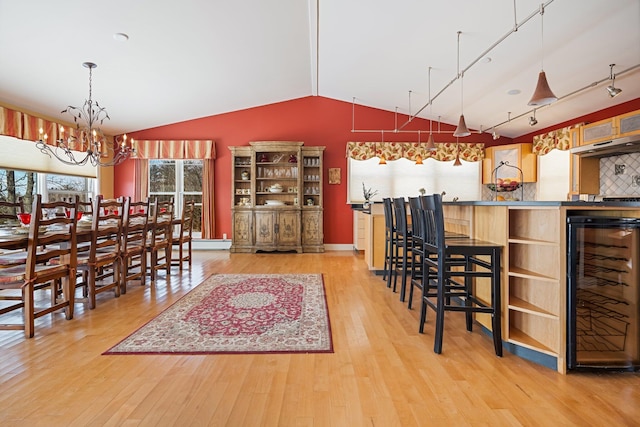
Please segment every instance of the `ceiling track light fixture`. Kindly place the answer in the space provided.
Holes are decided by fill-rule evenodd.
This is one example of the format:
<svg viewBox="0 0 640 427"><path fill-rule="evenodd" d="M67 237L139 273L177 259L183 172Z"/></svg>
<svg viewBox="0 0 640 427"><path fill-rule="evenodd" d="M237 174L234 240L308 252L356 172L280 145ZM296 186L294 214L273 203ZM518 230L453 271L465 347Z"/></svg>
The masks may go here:
<svg viewBox="0 0 640 427"><path fill-rule="evenodd" d="M529 119L529 124L530 126L534 126L538 124L538 119L537 121L535 114L536 116L536 111L534 108L533 112L533 116L530 116Z"/></svg>
<svg viewBox="0 0 640 427"><path fill-rule="evenodd" d="M616 64L610 64L610 75L609 79L611 80L611 85L607 86L606 90L611 98L612 98L620 94L623 91L620 89L615 87L615 75L613 72L613 68Z"/></svg>
<svg viewBox="0 0 640 427"><path fill-rule="evenodd" d="M464 72L460 73L460 39L461 31L457 31L457 63L458 77L460 80L461 107L461 113L458 125L456 129L453 134L453 136L458 137L465 137L470 135L471 133L467 127L465 121L463 109L463 88Z"/></svg>
<svg viewBox="0 0 640 427"><path fill-rule="evenodd" d="M550 104L554 102L558 99L549 87L544 69L544 4L541 4L539 13L541 18L541 43L542 49L541 70L539 74L538 81L535 90L531 99L527 104L531 106L541 106Z"/></svg>
<svg viewBox="0 0 640 427"><path fill-rule="evenodd" d="M570 98L585 91L590 90L602 84L611 80L611 76L607 75L606 77L581 87L571 92L561 96L557 99L560 101ZM616 74L621 75L629 73L635 70L640 68L640 63L638 63ZM512 118L514 119L518 119L529 116L534 110L528 110ZM490 129L494 129L498 127L507 123L509 121L503 121L492 126ZM538 107L535 109L542 108L544 107Z"/></svg>

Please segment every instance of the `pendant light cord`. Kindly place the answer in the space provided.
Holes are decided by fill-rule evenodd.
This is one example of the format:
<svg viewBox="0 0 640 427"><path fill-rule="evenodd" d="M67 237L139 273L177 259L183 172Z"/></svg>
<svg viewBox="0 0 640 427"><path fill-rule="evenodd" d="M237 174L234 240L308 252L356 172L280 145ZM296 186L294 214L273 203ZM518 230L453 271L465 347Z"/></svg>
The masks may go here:
<svg viewBox="0 0 640 427"><path fill-rule="evenodd" d="M541 63L541 70L544 71L544 19L544 4L540 4L541 25L541 47L542 53L541 58L542 56Z"/></svg>
<svg viewBox="0 0 640 427"><path fill-rule="evenodd" d="M461 90L460 94L461 102L461 115L463 115L464 114L463 109L463 79L464 73L460 73L460 37L462 32L458 30L457 35L457 73L458 77L460 80L460 86Z"/></svg>

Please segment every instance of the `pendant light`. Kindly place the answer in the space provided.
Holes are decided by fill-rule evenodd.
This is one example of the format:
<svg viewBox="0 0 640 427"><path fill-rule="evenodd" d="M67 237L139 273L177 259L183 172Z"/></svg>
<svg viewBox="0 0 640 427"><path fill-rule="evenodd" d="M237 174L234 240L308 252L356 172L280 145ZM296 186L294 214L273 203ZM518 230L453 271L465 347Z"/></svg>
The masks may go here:
<svg viewBox="0 0 640 427"><path fill-rule="evenodd" d="M428 151L436 151L435 143L433 139L432 132L432 110L431 87L431 71L432 67L429 67L428 72L428 82L429 100L430 112L430 116L429 123L430 121L429 131L429 135L426 147Z"/></svg>
<svg viewBox="0 0 640 427"><path fill-rule="evenodd" d="M544 26L543 22L544 12L544 4L541 4L540 8L541 24L542 56L541 67L541 71L539 74L538 81L535 90L531 99L527 104L531 106L541 106L550 104L554 102L558 99L549 87L544 70Z"/></svg>
<svg viewBox="0 0 640 427"><path fill-rule="evenodd" d="M421 154L417 153L416 158L415 165L423 165L423 160ZM420 151L421 145L420 137L421 133L420 130L418 130L418 148Z"/></svg>
<svg viewBox="0 0 640 427"><path fill-rule="evenodd" d="M453 166L461 166L462 164L459 157L459 142L457 138L456 139L456 155L455 160L453 164Z"/></svg>
<svg viewBox="0 0 640 427"><path fill-rule="evenodd" d="M386 160L385 156L383 152L381 152L379 159L379 165L386 165ZM384 150L384 131L382 131L381 134L382 135L381 150Z"/></svg>
<svg viewBox="0 0 640 427"><path fill-rule="evenodd" d="M610 64L610 79L612 82L606 89L610 97L612 98L618 95L623 91L619 88L615 88L615 75L613 72L613 68L616 64Z"/></svg>
<svg viewBox="0 0 640 427"><path fill-rule="evenodd" d="M460 73L460 68L459 64L460 58L460 39L461 31L458 31L457 34L458 35L457 40L458 47L457 51L457 55L458 65L457 63L458 71L458 78L460 79L461 97L461 113L458 125L456 129L453 134L453 136L458 137L463 137L468 136L472 133L468 129L466 125L463 110L463 85L464 73Z"/></svg>

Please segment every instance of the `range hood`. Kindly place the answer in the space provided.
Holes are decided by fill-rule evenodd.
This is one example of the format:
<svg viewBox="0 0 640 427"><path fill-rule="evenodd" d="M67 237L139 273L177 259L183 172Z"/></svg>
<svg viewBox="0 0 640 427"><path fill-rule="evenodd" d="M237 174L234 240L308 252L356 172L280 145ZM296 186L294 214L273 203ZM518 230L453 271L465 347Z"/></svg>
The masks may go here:
<svg viewBox="0 0 640 427"><path fill-rule="evenodd" d="M573 148L569 151L573 154L577 154L584 157L605 157L637 152L640 152L640 134L631 136L604 141Z"/></svg>

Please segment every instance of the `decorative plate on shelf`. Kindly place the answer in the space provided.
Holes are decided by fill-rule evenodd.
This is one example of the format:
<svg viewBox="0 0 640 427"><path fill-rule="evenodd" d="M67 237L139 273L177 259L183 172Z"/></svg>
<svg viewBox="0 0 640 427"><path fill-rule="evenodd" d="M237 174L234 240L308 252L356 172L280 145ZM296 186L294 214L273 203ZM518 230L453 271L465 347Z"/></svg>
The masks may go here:
<svg viewBox="0 0 640 427"><path fill-rule="evenodd" d="M285 203L284 201L278 200L266 200L265 203L265 205L284 205Z"/></svg>

